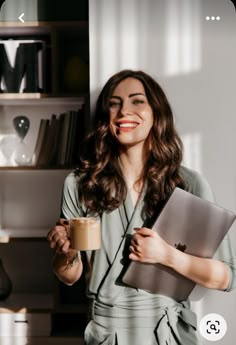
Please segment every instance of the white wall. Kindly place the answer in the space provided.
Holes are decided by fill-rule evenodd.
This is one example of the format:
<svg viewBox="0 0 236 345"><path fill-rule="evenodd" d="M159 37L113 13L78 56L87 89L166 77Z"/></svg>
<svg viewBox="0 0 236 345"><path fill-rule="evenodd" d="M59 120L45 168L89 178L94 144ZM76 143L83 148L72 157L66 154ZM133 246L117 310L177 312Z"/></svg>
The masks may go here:
<svg viewBox="0 0 236 345"><path fill-rule="evenodd" d="M141 69L149 73L158 80L166 92L174 111L177 126L185 144L185 164L202 172L207 178L213 189L218 203L228 209L236 212L236 163L235 154L236 138L235 134L236 124L235 108L236 52L236 22L234 6L230 0L123 0L90 0L89 6L90 34L90 75L91 107L93 108L97 95L102 86L111 75L124 68ZM227 345L231 344L236 334L233 324L236 316L236 291L229 293L216 292L210 291L199 303L194 303L194 307L200 319L202 315L213 312L221 314L226 320L228 324L228 331L225 337L220 341L220 345ZM236 226L232 226L230 233L236 249ZM210 21L205 20L207 16L220 16L220 20Z"/></svg>
<svg viewBox="0 0 236 345"><path fill-rule="evenodd" d="M26 15L22 18L25 20L37 20L38 18L38 0L5 0L5 1L2 6L0 14L0 21L18 21L18 17L23 13Z"/></svg>

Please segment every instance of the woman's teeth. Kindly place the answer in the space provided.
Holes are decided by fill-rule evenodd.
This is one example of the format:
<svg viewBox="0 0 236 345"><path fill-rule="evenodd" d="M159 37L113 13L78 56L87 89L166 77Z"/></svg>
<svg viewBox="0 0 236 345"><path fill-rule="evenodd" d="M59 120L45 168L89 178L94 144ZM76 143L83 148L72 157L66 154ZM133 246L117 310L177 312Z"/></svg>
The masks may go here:
<svg viewBox="0 0 236 345"><path fill-rule="evenodd" d="M139 124L135 123L123 123L119 124L119 127L124 128L131 127L135 127Z"/></svg>

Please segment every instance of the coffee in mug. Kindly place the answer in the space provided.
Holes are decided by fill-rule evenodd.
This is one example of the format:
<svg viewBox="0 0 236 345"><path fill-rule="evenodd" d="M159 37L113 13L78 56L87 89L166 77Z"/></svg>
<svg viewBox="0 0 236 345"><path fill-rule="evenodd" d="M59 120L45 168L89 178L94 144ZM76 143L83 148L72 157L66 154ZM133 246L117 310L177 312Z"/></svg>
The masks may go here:
<svg viewBox="0 0 236 345"><path fill-rule="evenodd" d="M100 222L99 218L91 217L82 217L78 218L74 218L70 220L70 231L71 247L72 249L81 250L93 250L100 249L101 245L101 231Z"/></svg>

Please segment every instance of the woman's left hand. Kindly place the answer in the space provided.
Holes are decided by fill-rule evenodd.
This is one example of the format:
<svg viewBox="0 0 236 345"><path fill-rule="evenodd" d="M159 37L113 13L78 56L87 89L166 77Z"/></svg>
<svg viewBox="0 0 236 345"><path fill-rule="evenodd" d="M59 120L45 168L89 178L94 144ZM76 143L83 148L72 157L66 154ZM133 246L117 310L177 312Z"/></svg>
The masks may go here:
<svg viewBox="0 0 236 345"><path fill-rule="evenodd" d="M167 261L171 248L156 232L147 228L135 228L136 233L134 234L129 248L131 252L129 258L134 261L138 261L148 263L160 263L166 265Z"/></svg>
<svg viewBox="0 0 236 345"><path fill-rule="evenodd" d="M229 286L230 280L229 271L225 263L218 260L198 257L187 254L173 247L166 242L154 231L147 228L135 228L136 233L133 236L130 247L129 246L131 252L129 256L130 260L146 263L160 263L173 269L178 273L193 281L198 284L208 288L221 290L225 290Z"/></svg>

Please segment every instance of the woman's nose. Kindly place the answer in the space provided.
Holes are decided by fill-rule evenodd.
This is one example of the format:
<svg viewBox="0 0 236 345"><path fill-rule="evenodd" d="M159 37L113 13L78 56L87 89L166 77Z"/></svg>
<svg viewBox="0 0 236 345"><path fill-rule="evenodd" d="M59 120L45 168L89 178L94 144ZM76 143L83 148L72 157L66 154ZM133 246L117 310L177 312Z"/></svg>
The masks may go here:
<svg viewBox="0 0 236 345"><path fill-rule="evenodd" d="M130 103L126 102L125 102L121 105L120 109L120 113L123 115L132 114L133 112L132 105Z"/></svg>

